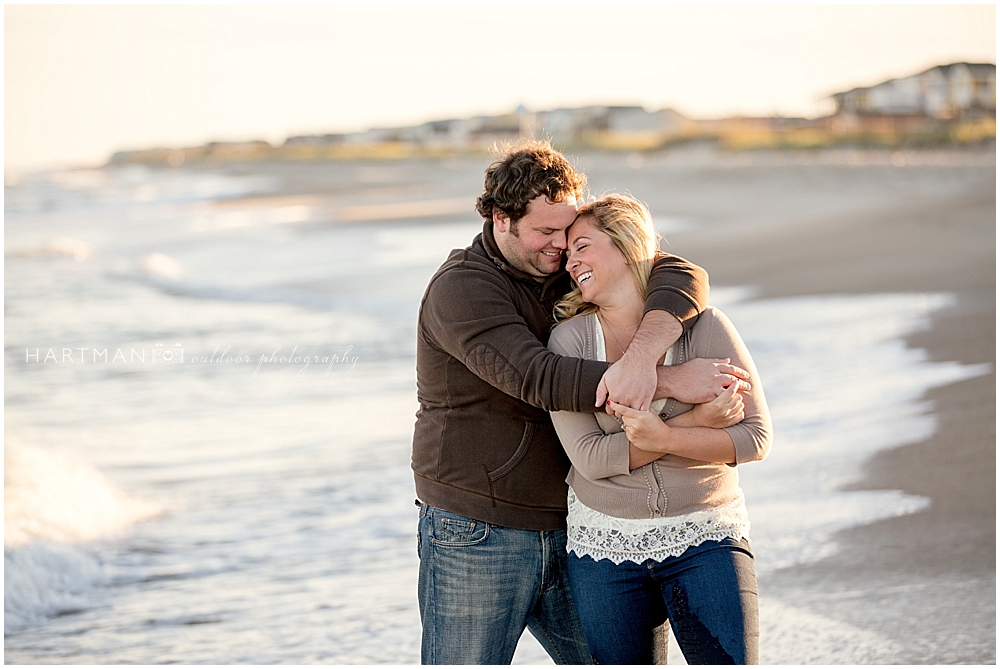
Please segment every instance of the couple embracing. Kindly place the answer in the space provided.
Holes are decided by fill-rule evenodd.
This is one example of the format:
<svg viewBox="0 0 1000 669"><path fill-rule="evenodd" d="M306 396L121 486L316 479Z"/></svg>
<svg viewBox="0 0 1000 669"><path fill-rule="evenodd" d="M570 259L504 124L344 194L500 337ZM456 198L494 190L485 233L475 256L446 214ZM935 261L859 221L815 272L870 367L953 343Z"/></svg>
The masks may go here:
<svg viewBox="0 0 1000 669"><path fill-rule="evenodd" d="M770 446L771 425L758 376L746 347L724 313L705 305L709 282L703 269L661 251L647 207L629 197L615 194L584 204L585 178L545 142L532 142L511 150L486 170L484 191L476 203L485 227L468 248L454 251L431 279L420 307L417 336L418 410L411 454L419 505L419 602L424 664L508 664L526 626L557 664L652 664L654 630L668 620L688 663L757 663L757 596L748 520L735 465L764 458Z"/></svg>

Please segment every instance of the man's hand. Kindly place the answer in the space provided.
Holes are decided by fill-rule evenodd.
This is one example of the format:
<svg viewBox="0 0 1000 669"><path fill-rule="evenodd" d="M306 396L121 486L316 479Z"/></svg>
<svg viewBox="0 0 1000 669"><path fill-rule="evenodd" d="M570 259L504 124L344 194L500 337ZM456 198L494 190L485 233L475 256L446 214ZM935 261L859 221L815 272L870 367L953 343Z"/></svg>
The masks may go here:
<svg viewBox="0 0 1000 669"><path fill-rule="evenodd" d="M609 367L598 386L595 406L601 406L609 399L642 411L648 410L658 386L656 369L665 352L683 333L683 328L677 318L667 312L654 310L645 314L627 350L619 361Z"/></svg>
<svg viewBox="0 0 1000 669"><path fill-rule="evenodd" d="M749 382L750 375L747 371L730 363L730 359L714 359L696 358L680 365L657 368L659 382L656 394L659 397L670 397L687 404L700 404L712 401L731 385L738 384L737 390L745 392L751 389Z"/></svg>
<svg viewBox="0 0 1000 669"><path fill-rule="evenodd" d="M658 378L655 365L626 355L607 369L598 386L596 407L604 404L607 399L629 406L639 407L643 412L648 410L658 386Z"/></svg>

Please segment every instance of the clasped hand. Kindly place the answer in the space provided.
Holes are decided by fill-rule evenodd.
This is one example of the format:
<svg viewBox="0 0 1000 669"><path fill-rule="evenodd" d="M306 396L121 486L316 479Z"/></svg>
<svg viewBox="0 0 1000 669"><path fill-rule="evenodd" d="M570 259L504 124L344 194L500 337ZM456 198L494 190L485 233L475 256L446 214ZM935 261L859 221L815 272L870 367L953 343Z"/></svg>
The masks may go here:
<svg viewBox="0 0 1000 669"><path fill-rule="evenodd" d="M669 452L669 436L670 426L662 421L656 413L649 411L641 411L609 400L607 406L609 412L620 419L627 437L631 443L639 449L657 452ZM745 417L745 407L740 384L734 382L710 402L700 404L694 407L684 421L684 427L725 428L739 423Z"/></svg>

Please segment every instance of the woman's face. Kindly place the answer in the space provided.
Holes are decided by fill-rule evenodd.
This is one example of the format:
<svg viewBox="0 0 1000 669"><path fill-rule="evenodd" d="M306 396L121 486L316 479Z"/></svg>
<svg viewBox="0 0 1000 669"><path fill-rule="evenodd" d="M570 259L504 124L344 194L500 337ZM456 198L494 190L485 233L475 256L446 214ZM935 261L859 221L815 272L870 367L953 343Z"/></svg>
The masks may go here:
<svg viewBox="0 0 1000 669"><path fill-rule="evenodd" d="M576 220L568 230L567 239L568 243L566 267L575 283L579 286L584 300L603 307L624 290L635 290L631 272L622 254L615 245L611 237L596 227L594 219L590 217L583 217Z"/></svg>

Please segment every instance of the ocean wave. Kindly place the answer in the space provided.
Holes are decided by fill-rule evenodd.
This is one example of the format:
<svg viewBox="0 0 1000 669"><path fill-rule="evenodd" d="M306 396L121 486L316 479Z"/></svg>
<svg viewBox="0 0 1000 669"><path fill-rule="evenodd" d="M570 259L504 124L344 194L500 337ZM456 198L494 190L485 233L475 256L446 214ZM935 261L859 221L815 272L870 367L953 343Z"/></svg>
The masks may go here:
<svg viewBox="0 0 1000 669"><path fill-rule="evenodd" d="M310 292L280 287L235 288L209 284L202 284L180 280L179 276L172 277L161 271L155 272L144 269L139 273L112 273L111 277L150 287L170 296L198 300L218 300L227 302L257 304L285 304L324 311L351 306L360 301L319 292Z"/></svg>
<svg viewBox="0 0 1000 669"><path fill-rule="evenodd" d="M123 265L106 273L109 278L147 286L170 296L198 300L216 300L235 303L258 304L284 304L319 311L345 311L345 318L352 318L351 314L367 318L398 314L402 308L415 313L417 303L414 297L393 295L378 295L373 281L368 283L368 292L360 293L341 287L333 279L326 284L318 282L312 285L282 285L239 287L190 280L185 268L170 257L157 253L146 257L131 267Z"/></svg>
<svg viewBox="0 0 1000 669"><path fill-rule="evenodd" d="M80 261L85 260L93 254L93 246L83 241L63 236L58 236L49 240L46 244L36 247L25 248L8 251L4 256L11 258L47 258L68 257Z"/></svg>
<svg viewBox="0 0 1000 669"><path fill-rule="evenodd" d="M163 253L155 252L145 257L141 264L143 271L152 276L161 276L171 279L175 279L184 273L183 266L175 259Z"/></svg>
<svg viewBox="0 0 1000 669"><path fill-rule="evenodd" d="M908 347L904 337L929 328L931 315L955 303L955 296L945 293L888 293L862 296L850 295L804 296L743 301L747 293L725 293L725 312L738 326L765 383L776 437L767 461L740 468L740 480L751 516L757 573L771 572L797 564L814 563L838 552L837 531L925 510L931 503L928 498L892 490L867 491L849 488L862 477L866 461L879 452L930 438L938 427L937 419L924 396L928 390L991 372L992 365L929 360L925 350ZM906 370L904 383L898 370Z"/></svg>
<svg viewBox="0 0 1000 669"><path fill-rule="evenodd" d="M4 563L5 635L19 631L52 617L82 611L92 607L96 601L94 589L108 582L111 576L101 556L102 542L118 537L135 523L162 513L162 505L130 496L117 489L95 468L75 461L66 454L17 445L8 444L5 450Z"/></svg>

